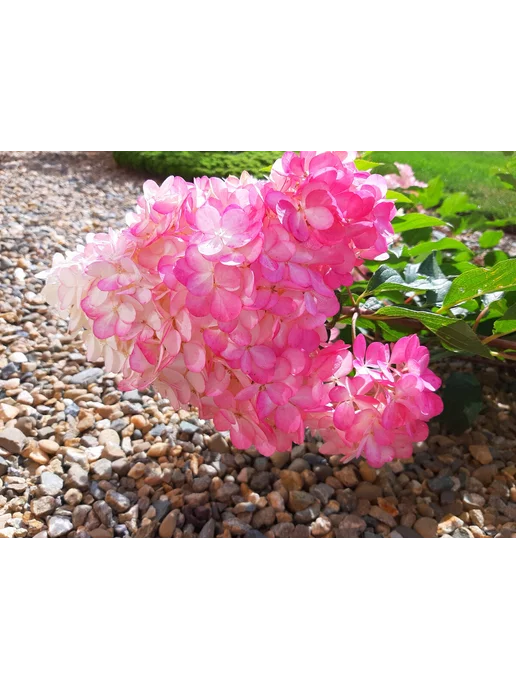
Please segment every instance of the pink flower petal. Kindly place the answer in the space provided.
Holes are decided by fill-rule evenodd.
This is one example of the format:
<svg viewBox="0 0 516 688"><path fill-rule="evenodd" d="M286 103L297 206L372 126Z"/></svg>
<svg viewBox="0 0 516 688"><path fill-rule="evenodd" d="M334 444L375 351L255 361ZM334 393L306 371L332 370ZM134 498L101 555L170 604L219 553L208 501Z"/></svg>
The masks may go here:
<svg viewBox="0 0 516 688"><path fill-rule="evenodd" d="M215 288L213 292L213 297L210 311L214 318L223 322L231 321L239 315L242 309L242 303L240 298L235 294L219 288Z"/></svg>
<svg viewBox="0 0 516 688"><path fill-rule="evenodd" d="M191 342L183 345L183 349L186 367L193 372L199 372L204 369L206 362L206 353L204 348L199 344L195 342Z"/></svg>

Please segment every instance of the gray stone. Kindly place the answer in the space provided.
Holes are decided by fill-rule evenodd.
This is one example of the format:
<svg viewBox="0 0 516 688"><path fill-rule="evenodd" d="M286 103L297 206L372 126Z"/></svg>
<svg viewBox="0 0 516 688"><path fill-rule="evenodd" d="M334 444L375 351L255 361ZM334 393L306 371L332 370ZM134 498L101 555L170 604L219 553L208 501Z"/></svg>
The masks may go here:
<svg viewBox="0 0 516 688"><path fill-rule="evenodd" d="M76 463L71 466L67 474L66 479L66 483L67 487L74 487L78 489L83 490L87 489L88 485L88 475L87 471L83 469L80 465Z"/></svg>
<svg viewBox="0 0 516 688"><path fill-rule="evenodd" d="M108 444L120 445L120 437L117 431L111 428L104 430L100 432L98 439L99 444L104 446Z"/></svg>
<svg viewBox="0 0 516 688"><path fill-rule="evenodd" d="M99 368L88 368L72 376L69 383L83 386L87 386L95 381L104 374L103 370Z"/></svg>
<svg viewBox="0 0 516 688"><path fill-rule="evenodd" d="M444 491L452 490L454 486L454 482L452 478L447 476L441 476L428 481L428 486L431 491L439 494Z"/></svg>
<svg viewBox="0 0 516 688"><path fill-rule="evenodd" d="M61 477L49 471L46 471L41 474L39 489L39 491L42 495L55 497L60 493L63 487L63 481Z"/></svg>
<svg viewBox="0 0 516 688"><path fill-rule="evenodd" d="M312 523L319 517L321 509L320 508L320 504L316 503L301 511L298 511L294 516L294 521L298 524L308 525Z"/></svg>
<svg viewBox="0 0 516 688"><path fill-rule="evenodd" d="M72 517L73 525L76 529L80 526L84 525L90 512L92 508L90 505L82 504L74 508Z"/></svg>
<svg viewBox="0 0 516 688"><path fill-rule="evenodd" d="M320 501L323 506L326 506L335 493L335 489L325 483L321 483L314 485L310 488L310 492L314 497Z"/></svg>
<svg viewBox="0 0 516 688"><path fill-rule="evenodd" d="M7 474L9 466L8 462L4 458L0 456L0 476Z"/></svg>
<svg viewBox="0 0 516 688"><path fill-rule="evenodd" d="M290 465L288 469L289 470L301 473L305 470L309 470L311 467L309 463L303 458L296 458Z"/></svg>
<svg viewBox="0 0 516 688"><path fill-rule="evenodd" d="M48 533L51 538L55 538L60 537L66 535L73 530L73 526L71 520L63 516L54 516L49 518L48 523Z"/></svg>
<svg viewBox="0 0 516 688"><path fill-rule="evenodd" d="M111 478L113 470L112 463L107 459L101 459L91 464L92 477L96 480L108 480Z"/></svg>
<svg viewBox="0 0 516 688"><path fill-rule="evenodd" d="M186 421L182 421L179 426L180 431L186 434L188 434L192 435L197 432L198 432L199 428L195 425Z"/></svg>
<svg viewBox="0 0 516 688"><path fill-rule="evenodd" d="M117 475L121 477L125 477L128 473L131 467L130 462L124 458L120 458L112 462L112 469Z"/></svg>
<svg viewBox="0 0 516 688"><path fill-rule="evenodd" d="M216 522L212 517L203 527L199 534L199 538L215 538L215 534Z"/></svg>
<svg viewBox="0 0 516 688"><path fill-rule="evenodd" d="M4 449L11 454L20 454L22 451L27 441L27 437L17 428L6 428L0 431L0 448Z"/></svg>
<svg viewBox="0 0 516 688"><path fill-rule="evenodd" d="M114 527L115 523L112 510L110 506L106 502L101 500L94 503L93 508L94 511L100 521L105 527L110 528Z"/></svg>
<svg viewBox="0 0 516 688"><path fill-rule="evenodd" d="M45 496L38 499L32 501L30 505L31 511L34 516L38 518L42 518L54 512L56 505L56 501L54 497L50 496Z"/></svg>

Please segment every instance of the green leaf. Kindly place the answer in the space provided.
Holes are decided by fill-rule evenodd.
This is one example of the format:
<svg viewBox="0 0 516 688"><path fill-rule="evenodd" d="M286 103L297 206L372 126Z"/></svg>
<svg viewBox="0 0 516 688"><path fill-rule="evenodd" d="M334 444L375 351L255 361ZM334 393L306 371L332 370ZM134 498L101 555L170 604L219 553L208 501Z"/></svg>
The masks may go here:
<svg viewBox="0 0 516 688"><path fill-rule="evenodd" d="M488 347L484 345L468 324L464 321L458 321L454 323L441 328L437 332L438 336L444 344L456 351L462 351L488 358L492 358Z"/></svg>
<svg viewBox="0 0 516 688"><path fill-rule="evenodd" d="M467 246L457 239L448 238L444 238L437 241L422 242L409 250L409 255L413 257L434 251L448 250L453 251L466 251L471 257L472 253L467 247Z"/></svg>
<svg viewBox="0 0 516 688"><path fill-rule="evenodd" d="M516 258L507 260L497 264L493 267L487 269L477 268L464 273L455 279L444 301L443 307L447 309L473 298L486 294L498 291L516 290Z"/></svg>
<svg viewBox="0 0 516 688"><path fill-rule="evenodd" d="M382 335L385 340L391 342L395 342L405 336L416 333L418 329L416 321L413 326L403 323L399 324L395 321L375 321L381 329Z"/></svg>
<svg viewBox="0 0 516 688"><path fill-rule="evenodd" d="M466 248L467 249L462 251L460 250L453 254L452 259L454 263L457 263L466 262L470 260L472 256L472 252L471 250Z"/></svg>
<svg viewBox="0 0 516 688"><path fill-rule="evenodd" d="M399 171L394 163L380 163L375 169L375 174L388 175L390 174L399 175Z"/></svg>
<svg viewBox="0 0 516 688"><path fill-rule="evenodd" d="M467 194L463 192L457 192L447 197L442 204L438 212L444 217L451 217L461 213L476 210L478 206L469 202Z"/></svg>
<svg viewBox="0 0 516 688"><path fill-rule="evenodd" d="M495 322L494 327L494 334L498 334L502 335L510 333L516 331L516 304L514 304L506 311L504 315Z"/></svg>
<svg viewBox="0 0 516 688"><path fill-rule="evenodd" d="M492 248L498 245L505 233L501 230L486 230L482 235L479 240L479 244L481 248L485 249Z"/></svg>
<svg viewBox="0 0 516 688"><path fill-rule="evenodd" d="M415 201L404 194L397 191L392 190L388 190L386 195L386 199L393 200L397 203L404 203L408 204L413 205Z"/></svg>
<svg viewBox="0 0 516 688"><path fill-rule="evenodd" d="M484 263L486 267L491 267L499 263L509 259L509 256L503 251L497 249L487 254L484 258Z"/></svg>
<svg viewBox="0 0 516 688"><path fill-rule="evenodd" d="M432 286L428 291L426 299L425 307L432 307L442 305L443 301L451 286L451 282L442 271L437 262L436 255L434 251L418 266L418 274L428 277L431 282Z"/></svg>
<svg viewBox="0 0 516 688"><path fill-rule="evenodd" d="M432 234L433 230L430 226L426 228L424 228L409 230L403 233L403 240L409 247L413 247L419 243L430 241Z"/></svg>
<svg viewBox="0 0 516 688"><path fill-rule="evenodd" d="M474 422L483 407L482 390L480 383L474 375L459 373L452 373L447 380L442 395L444 406L444 411L441 418L451 432L460 434L467 430Z"/></svg>
<svg viewBox="0 0 516 688"><path fill-rule="evenodd" d="M497 176L499 177L501 181L505 183L506 188L512 189L516 189L516 176L515 176L511 174L499 173Z"/></svg>
<svg viewBox="0 0 516 688"><path fill-rule="evenodd" d="M412 282L406 282L400 274L394 269L387 265L381 265L371 279L367 287L366 292L368 294L378 293L397 289L413 291L420 290L424 291L432 287L431 283L427 280L423 279L416 279Z"/></svg>
<svg viewBox="0 0 516 688"><path fill-rule="evenodd" d="M401 233L410 230L440 226L445 226L447 223L439 218L432 216L419 213L412 213L401 217L396 217L393 221L393 226L396 233Z"/></svg>
<svg viewBox="0 0 516 688"><path fill-rule="evenodd" d="M486 222L484 218L483 225L489 227L499 227L516 226L516 217L512 216L504 218L500 219L492 220Z"/></svg>
<svg viewBox="0 0 516 688"><path fill-rule="evenodd" d="M427 188L424 189L419 192L419 201L425 209L429 209L438 205L443 195L444 187L442 180L439 176L429 181Z"/></svg>
<svg viewBox="0 0 516 688"><path fill-rule="evenodd" d="M382 165L382 163L369 161L364 159L359 158L354 161L357 169L360 171L367 171Z"/></svg>
<svg viewBox="0 0 516 688"><path fill-rule="evenodd" d="M393 318L407 318L416 320L422 323L430 331L435 332L446 326L456 323L456 319L425 311L418 311L408 308L397 306L387 306L377 311L375 315Z"/></svg>
<svg viewBox="0 0 516 688"><path fill-rule="evenodd" d="M477 267L473 264L469 262L458 262L460 263L455 263L453 264L453 268L457 271L461 273L464 273L473 270L477 269Z"/></svg>

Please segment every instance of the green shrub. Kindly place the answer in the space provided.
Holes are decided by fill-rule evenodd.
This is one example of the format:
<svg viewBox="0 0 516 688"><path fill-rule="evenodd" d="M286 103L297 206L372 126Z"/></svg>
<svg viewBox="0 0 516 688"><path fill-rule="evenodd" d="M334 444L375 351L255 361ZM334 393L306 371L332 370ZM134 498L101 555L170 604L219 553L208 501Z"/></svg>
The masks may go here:
<svg viewBox="0 0 516 688"><path fill-rule="evenodd" d="M231 175L239 176L244 170L258 177L263 177L266 169L283 153L276 151L246 151L240 152L210 151L126 151L124 152L114 152L115 161L120 165L148 173L159 177L180 176L190 181L195 177L200 177L204 176L225 178Z"/></svg>

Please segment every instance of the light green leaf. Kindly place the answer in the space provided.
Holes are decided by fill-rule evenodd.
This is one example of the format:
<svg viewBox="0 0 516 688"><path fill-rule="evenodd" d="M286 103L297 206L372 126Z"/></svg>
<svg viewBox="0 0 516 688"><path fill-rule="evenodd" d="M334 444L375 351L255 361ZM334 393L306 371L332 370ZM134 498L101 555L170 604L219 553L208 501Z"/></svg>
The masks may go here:
<svg viewBox="0 0 516 688"><path fill-rule="evenodd" d="M477 268L464 273L455 279L443 303L443 308L448 309L470 299L490 293L498 291L516 290L516 259L509 259L487 269Z"/></svg>
<svg viewBox="0 0 516 688"><path fill-rule="evenodd" d="M426 209L432 208L438 205L442 198L444 187L442 180L439 176L429 181L427 188L424 189L419 192L419 201L423 206Z"/></svg>
<svg viewBox="0 0 516 688"><path fill-rule="evenodd" d="M453 268L457 271L461 273L464 273L472 270L476 270L477 268L475 265L469 262L459 262L453 264Z"/></svg>
<svg viewBox="0 0 516 688"><path fill-rule="evenodd" d="M360 171L367 171L380 166L383 163L369 161L364 159L359 158L354 161L357 169Z"/></svg>
<svg viewBox="0 0 516 688"><path fill-rule="evenodd" d="M408 204L413 205L415 201L404 194L397 191L392 190L388 190L386 195L386 199L395 201L397 203L404 203Z"/></svg>
<svg viewBox="0 0 516 688"><path fill-rule="evenodd" d="M470 203L467 194L463 192L459 192L452 194L445 199L438 212L444 217L451 217L463 212L467 212L478 209L477 205Z"/></svg>
<svg viewBox="0 0 516 688"><path fill-rule="evenodd" d="M505 233L501 230L486 230L479 239L479 243L480 247L485 249L492 248L498 245Z"/></svg>
<svg viewBox="0 0 516 688"><path fill-rule="evenodd" d="M402 233L410 230L440 226L446 226L447 224L444 220L432 216L419 213L412 213L401 217L396 217L393 221L393 228L396 233Z"/></svg>

